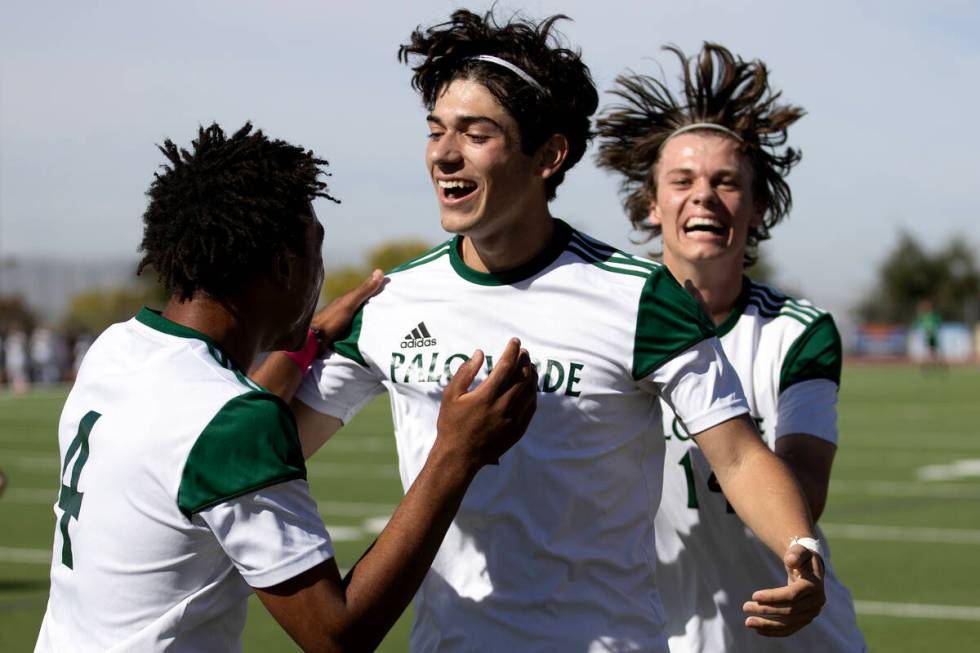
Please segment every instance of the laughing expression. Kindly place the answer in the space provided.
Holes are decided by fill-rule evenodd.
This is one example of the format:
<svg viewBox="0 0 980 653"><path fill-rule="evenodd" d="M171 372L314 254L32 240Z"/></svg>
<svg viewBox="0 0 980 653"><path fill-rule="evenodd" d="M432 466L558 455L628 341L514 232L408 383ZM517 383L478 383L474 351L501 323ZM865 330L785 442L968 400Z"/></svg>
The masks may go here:
<svg viewBox="0 0 980 653"><path fill-rule="evenodd" d="M427 120L429 128L426 162L439 202L442 227L447 231L477 238L491 237L508 229L519 221L527 204L543 194L543 179L536 173L532 157L521 152L518 123L481 83L465 79L457 79L450 83L439 95Z"/></svg>
<svg viewBox="0 0 980 653"><path fill-rule="evenodd" d="M666 262L693 263L704 260L721 259L742 260L750 228L761 225L761 215L754 203L752 190L753 172L747 157L739 151L739 145L734 139L718 134L687 133L668 140L655 167L656 199L651 203L650 224L661 226Z"/></svg>

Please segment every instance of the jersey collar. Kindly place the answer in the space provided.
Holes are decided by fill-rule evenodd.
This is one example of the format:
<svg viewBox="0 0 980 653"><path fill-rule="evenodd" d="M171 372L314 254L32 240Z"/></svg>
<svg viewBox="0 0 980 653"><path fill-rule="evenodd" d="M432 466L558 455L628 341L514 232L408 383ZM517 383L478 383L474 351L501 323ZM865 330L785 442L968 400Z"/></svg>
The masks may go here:
<svg viewBox="0 0 980 653"><path fill-rule="evenodd" d="M228 356L222 351L211 337L190 327L185 326L163 317L161 312L143 306L135 317L137 321L154 330L169 335L189 339L196 339L204 342L208 347L209 352L223 365L227 362L237 368Z"/></svg>
<svg viewBox="0 0 980 653"><path fill-rule="evenodd" d="M494 273L476 271L466 265L461 256L462 236L458 235L452 239L449 251L451 265L459 276L472 283L485 286L511 285L520 282L536 275L557 259L569 242L572 230L570 226L560 219L555 218L554 223L554 231L551 239L544 249L529 261L513 269Z"/></svg>
<svg viewBox="0 0 980 653"><path fill-rule="evenodd" d="M724 336L732 330L744 312L750 298L752 283L749 277L743 275L741 291L731 312L720 325L716 326L716 334L719 338Z"/></svg>

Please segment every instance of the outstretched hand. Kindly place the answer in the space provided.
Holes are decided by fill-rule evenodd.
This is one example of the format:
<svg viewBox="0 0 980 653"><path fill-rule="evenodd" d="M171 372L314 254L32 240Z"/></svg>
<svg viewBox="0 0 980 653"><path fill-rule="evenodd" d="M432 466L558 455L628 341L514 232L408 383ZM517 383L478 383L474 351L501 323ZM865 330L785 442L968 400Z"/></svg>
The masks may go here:
<svg viewBox="0 0 980 653"><path fill-rule="evenodd" d="M384 283L384 276L381 270L377 269L372 272L370 276L356 288L333 300L329 304L314 315L311 323L311 327L317 335L318 347L317 356L322 357L331 343L343 334L348 328L361 305L380 290Z"/></svg>
<svg viewBox="0 0 980 653"><path fill-rule="evenodd" d="M520 340L512 338L496 361L489 376L472 391L467 391L486 359L479 349L461 366L445 388L437 424L437 444L455 449L477 469L487 464L494 464L524 433L536 409L538 375L526 351L520 348Z"/></svg>
<svg viewBox="0 0 980 653"><path fill-rule="evenodd" d="M823 561L819 556L799 544L792 544L782 559L787 571L788 582L784 587L760 590L753 593L752 600L743 604L743 610L748 616L744 624L762 635L772 637L784 637L796 632L816 618L825 602Z"/></svg>

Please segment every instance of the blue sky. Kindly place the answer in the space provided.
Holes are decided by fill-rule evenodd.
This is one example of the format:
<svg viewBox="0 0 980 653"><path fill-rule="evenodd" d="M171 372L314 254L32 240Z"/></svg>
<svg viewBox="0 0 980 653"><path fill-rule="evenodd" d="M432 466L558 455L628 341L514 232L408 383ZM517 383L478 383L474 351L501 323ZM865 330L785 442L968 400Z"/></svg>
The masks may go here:
<svg viewBox="0 0 980 653"><path fill-rule="evenodd" d="M135 257L146 189L161 158L153 145L168 137L186 144L199 126L216 120L231 130L249 119L270 134L308 146L332 162L331 189L344 203L316 205L327 230L325 253L328 266L359 261L364 250L386 239L410 237L442 241L435 202L422 164L425 133L424 112L408 84L409 72L395 60L396 48L416 25L438 22L459 6L483 11L488 2L464 4L431 0L408 3L299 1L47 2L3 3L0 26L0 256L49 255L91 259ZM567 39L581 49L602 92L626 68L653 73L660 60L672 77L677 69L658 49L668 42L694 53L703 40L716 40L747 58L763 58L786 100L804 106L809 114L790 131L790 142L804 151L803 161L790 176L795 208L788 222L777 227L766 249L784 281L820 304L841 312L872 286L875 267L905 227L934 247L958 235L980 247L976 109L980 104L980 10L975 2L960 0L921 2L661 2L498 2L501 14L517 9L535 17L564 12L575 20L562 26ZM616 178L594 168L590 151L561 187L552 211L580 228L625 249L643 254L651 245L633 245L616 193Z"/></svg>

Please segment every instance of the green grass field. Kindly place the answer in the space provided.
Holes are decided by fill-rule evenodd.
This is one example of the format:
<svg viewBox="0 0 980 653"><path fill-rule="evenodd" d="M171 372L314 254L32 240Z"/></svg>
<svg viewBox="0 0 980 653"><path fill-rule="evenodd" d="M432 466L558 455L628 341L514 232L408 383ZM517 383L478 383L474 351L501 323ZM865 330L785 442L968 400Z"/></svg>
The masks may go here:
<svg viewBox="0 0 980 653"><path fill-rule="evenodd" d="M952 369L945 373L924 374L916 368L859 368L846 369L840 408L842 443L835 465L830 499L822 523L832 544L835 566L856 599L860 622L872 652L968 650L980 637L980 508L980 369ZM31 651L44 609L54 520L52 509L58 483L56 425L65 394L63 390L18 397L0 394L0 466L8 475L9 487L0 501L0 651ZM401 495L387 401L381 399L371 404L309 463L310 483L336 544L340 566L350 566L373 538ZM290 641L253 598L245 640L246 651L294 650ZM404 616L381 647L383 651L405 651L410 619Z"/></svg>

